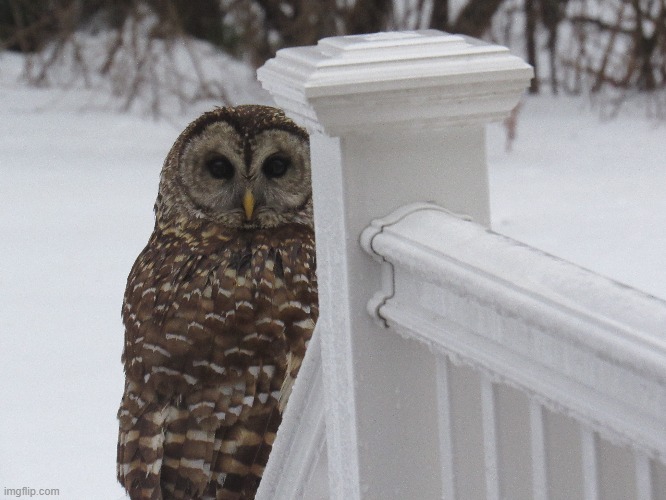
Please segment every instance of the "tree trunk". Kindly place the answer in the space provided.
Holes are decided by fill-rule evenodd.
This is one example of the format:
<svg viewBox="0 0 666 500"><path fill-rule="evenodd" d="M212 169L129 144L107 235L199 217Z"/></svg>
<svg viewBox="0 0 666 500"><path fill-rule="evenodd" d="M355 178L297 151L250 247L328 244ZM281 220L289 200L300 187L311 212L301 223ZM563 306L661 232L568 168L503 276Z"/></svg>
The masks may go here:
<svg viewBox="0 0 666 500"><path fill-rule="evenodd" d="M207 40L214 43L219 43L222 33L222 12L220 8L220 3L216 0L198 0L194 2L190 0L173 0L173 5L176 11L179 20L184 30L191 35L202 40Z"/></svg>
<svg viewBox="0 0 666 500"><path fill-rule="evenodd" d="M548 31L548 45L550 72L551 92L556 95L559 90L559 80L557 70L557 57L558 35L558 29L561 21L562 21L568 0L540 0L541 8L540 12L542 21Z"/></svg>
<svg viewBox="0 0 666 500"><path fill-rule="evenodd" d="M460 13L452 27L452 32L464 34L479 38L487 31L491 24L493 16L504 0L470 0Z"/></svg>
<svg viewBox="0 0 666 500"><path fill-rule="evenodd" d="M656 26L653 35L648 37L645 33L643 24L645 20L641 5L639 0L633 0L632 5L634 9L636 18L635 27L633 52L638 72L637 81L638 90L651 91L656 89L656 81L653 69L652 60L653 53L657 44L656 36L657 30Z"/></svg>
<svg viewBox="0 0 666 500"><path fill-rule="evenodd" d="M526 25L525 38L527 57L527 62L533 66L535 75L530 84L529 91L532 94L539 94L538 66L537 61L535 36L537 21L537 12L535 6L535 0L525 0L524 8L525 8Z"/></svg>
<svg viewBox="0 0 666 500"><path fill-rule="evenodd" d="M357 34L372 33L382 31L387 28L393 5L392 0L357 0L347 19L347 23L346 30L348 34Z"/></svg>
<svg viewBox="0 0 666 500"><path fill-rule="evenodd" d="M430 28L445 31L450 31L449 20L449 0L435 0L434 3L429 24Z"/></svg>

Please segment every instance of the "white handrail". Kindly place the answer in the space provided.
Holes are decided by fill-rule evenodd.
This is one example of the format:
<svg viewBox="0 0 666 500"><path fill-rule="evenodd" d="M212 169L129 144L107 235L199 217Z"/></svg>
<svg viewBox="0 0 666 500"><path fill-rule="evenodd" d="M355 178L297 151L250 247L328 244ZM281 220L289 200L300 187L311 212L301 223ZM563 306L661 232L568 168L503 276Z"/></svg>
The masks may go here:
<svg viewBox="0 0 666 500"><path fill-rule="evenodd" d="M614 441L629 445L666 462L666 303L497 234L472 222L463 220L433 205L417 204L403 208L384 219L375 220L363 233L362 241L366 250L390 267L390 288L380 291L370 303L370 312L403 335L426 343L430 347L483 370L493 379L505 381L524 390L548 406L562 410Z"/></svg>

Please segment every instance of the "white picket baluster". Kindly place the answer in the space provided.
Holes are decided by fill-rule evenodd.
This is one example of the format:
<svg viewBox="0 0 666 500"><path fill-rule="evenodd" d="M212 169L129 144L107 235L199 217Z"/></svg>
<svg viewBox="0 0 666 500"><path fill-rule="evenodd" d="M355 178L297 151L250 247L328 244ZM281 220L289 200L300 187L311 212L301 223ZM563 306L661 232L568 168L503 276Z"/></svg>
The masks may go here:
<svg viewBox="0 0 666 500"><path fill-rule="evenodd" d="M497 433L496 404L496 399L495 390L492 382L486 377L481 378L481 390L484 440L485 473L486 493L487 500L500 500L499 466L499 446Z"/></svg>
<svg viewBox="0 0 666 500"><path fill-rule="evenodd" d="M644 453L636 452L635 454L636 474L637 496L637 500L653 500L653 489L652 472L650 460Z"/></svg>
<svg viewBox="0 0 666 500"><path fill-rule="evenodd" d="M530 427L532 462L532 490L534 500L548 500L548 482L546 448L544 428L543 408L536 400L532 399L529 406L530 416Z"/></svg>
<svg viewBox="0 0 666 500"><path fill-rule="evenodd" d="M456 500L454 458L454 451L453 442L454 436L451 419L453 410L451 402L448 361L445 357L441 356L437 360L437 395L438 404L440 456L442 472L442 496L444 500Z"/></svg>

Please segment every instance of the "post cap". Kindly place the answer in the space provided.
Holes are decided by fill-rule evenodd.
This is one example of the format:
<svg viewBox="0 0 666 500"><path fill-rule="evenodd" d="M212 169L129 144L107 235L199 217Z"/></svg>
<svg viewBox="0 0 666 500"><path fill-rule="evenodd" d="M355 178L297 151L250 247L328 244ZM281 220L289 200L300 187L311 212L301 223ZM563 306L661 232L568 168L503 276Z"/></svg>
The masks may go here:
<svg viewBox="0 0 666 500"><path fill-rule="evenodd" d="M321 131L333 136L379 128L399 129L440 128L451 124L489 122L504 118L514 107L533 75L533 69L521 59L510 54L507 48L464 36L448 34L437 30L391 32L324 38L315 46L282 49L258 71L258 78L280 107L297 121L313 131Z"/></svg>

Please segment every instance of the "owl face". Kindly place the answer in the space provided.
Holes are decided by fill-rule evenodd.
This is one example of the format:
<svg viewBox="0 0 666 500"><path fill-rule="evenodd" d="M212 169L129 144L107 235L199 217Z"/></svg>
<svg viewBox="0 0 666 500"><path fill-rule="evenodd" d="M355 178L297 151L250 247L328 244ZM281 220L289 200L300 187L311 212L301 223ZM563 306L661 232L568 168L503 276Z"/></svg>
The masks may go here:
<svg viewBox="0 0 666 500"><path fill-rule="evenodd" d="M185 209L186 215L193 219L205 219L231 228L244 229L268 228L290 223L312 224L311 175L308 135L277 109L263 106L241 106L236 108L224 108L205 114L186 129L177 143L181 146L169 156L176 154L176 165L165 164L166 175L176 178L166 183L164 171L160 195L176 195L179 206Z"/></svg>

